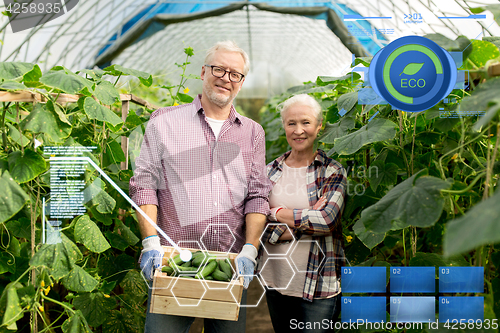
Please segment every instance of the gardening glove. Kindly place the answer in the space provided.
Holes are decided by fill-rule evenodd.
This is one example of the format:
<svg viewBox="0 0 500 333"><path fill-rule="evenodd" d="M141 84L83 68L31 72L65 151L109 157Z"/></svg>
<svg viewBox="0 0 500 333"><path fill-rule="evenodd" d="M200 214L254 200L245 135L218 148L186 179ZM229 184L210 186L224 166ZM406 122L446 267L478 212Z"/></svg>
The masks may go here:
<svg viewBox="0 0 500 333"><path fill-rule="evenodd" d="M152 281L153 279L154 269L158 269L161 268L164 251L160 243L159 236L155 235L154 236L146 237L142 242L143 247L141 260L140 265L141 270L144 276L147 280Z"/></svg>
<svg viewBox="0 0 500 333"><path fill-rule="evenodd" d="M258 252L254 245L248 243L243 246L241 251L235 259L236 268L238 275L242 275L244 278L244 283L243 285L246 290L253 278L254 273L256 264L256 259Z"/></svg>

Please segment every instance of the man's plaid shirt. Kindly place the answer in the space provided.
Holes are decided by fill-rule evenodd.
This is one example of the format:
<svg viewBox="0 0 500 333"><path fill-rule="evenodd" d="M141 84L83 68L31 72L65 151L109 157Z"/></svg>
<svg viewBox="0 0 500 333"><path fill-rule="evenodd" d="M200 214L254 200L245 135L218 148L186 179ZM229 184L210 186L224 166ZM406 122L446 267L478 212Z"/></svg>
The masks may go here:
<svg viewBox="0 0 500 333"><path fill-rule="evenodd" d="M340 276L341 266L345 266L345 258L343 242L341 218L344 205L347 182L347 176L346 171L340 163L328 157L321 149L313 162L307 169L307 190L310 207L314 205L320 197L325 196L328 202L322 210L302 209L294 209L295 228L294 235L298 241L303 234L312 236L315 242L311 242L306 277L303 293L303 298L311 301L315 298L324 298L340 293ZM272 162L267 167L268 176L274 186L282 174L284 161L291 152L287 152ZM280 242L279 238L286 230L286 226L274 225L266 228L262 238L263 243L268 242L273 245Z"/></svg>

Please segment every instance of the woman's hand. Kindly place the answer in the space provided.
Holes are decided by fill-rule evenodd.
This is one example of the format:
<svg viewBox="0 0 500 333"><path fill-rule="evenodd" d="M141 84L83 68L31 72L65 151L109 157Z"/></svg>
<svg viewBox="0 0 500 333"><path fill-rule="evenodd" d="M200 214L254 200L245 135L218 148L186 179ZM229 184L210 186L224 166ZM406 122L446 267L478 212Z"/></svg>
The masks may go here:
<svg viewBox="0 0 500 333"><path fill-rule="evenodd" d="M323 209L326 205L327 201L325 197L323 195L316 203L313 207L312 209L315 210L319 210Z"/></svg>

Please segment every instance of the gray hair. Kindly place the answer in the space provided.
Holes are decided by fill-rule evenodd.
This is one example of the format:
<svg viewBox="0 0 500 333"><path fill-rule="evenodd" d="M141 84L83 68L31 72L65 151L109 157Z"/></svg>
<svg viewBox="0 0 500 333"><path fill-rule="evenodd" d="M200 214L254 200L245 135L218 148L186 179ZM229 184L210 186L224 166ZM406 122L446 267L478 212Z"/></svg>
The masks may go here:
<svg viewBox="0 0 500 333"><path fill-rule="evenodd" d="M299 104L310 107L313 111L318 122L318 124L322 122L323 116L322 109L319 103L311 96L307 94L300 94L292 97L288 99L281 104L281 109L280 113L282 122L284 123L284 116L286 111L292 106L296 104Z"/></svg>
<svg viewBox="0 0 500 333"><path fill-rule="evenodd" d="M243 74L246 76L250 69L250 61L248 56L246 52L237 45L234 41L227 40L225 41L220 41L210 48L207 51L204 64L209 64L213 57L216 51L220 50L240 53L243 58L244 62Z"/></svg>

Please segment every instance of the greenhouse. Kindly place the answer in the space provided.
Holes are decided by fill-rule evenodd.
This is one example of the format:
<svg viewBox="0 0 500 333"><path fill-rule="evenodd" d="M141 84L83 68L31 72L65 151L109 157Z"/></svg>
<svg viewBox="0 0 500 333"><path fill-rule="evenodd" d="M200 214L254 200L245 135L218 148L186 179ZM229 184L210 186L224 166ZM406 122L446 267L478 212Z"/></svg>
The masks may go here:
<svg viewBox="0 0 500 333"><path fill-rule="evenodd" d="M0 318L0 332L178 332L213 332L227 323L231 332L345 331L362 332L497 332L500 315L500 194L497 187L500 179L500 2L496 0L274 0L270 1L188 0L168 1L102 0L4 0L0 25L0 188ZM290 194L288 188L301 185Z"/></svg>

